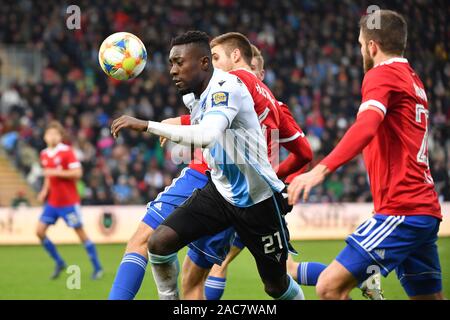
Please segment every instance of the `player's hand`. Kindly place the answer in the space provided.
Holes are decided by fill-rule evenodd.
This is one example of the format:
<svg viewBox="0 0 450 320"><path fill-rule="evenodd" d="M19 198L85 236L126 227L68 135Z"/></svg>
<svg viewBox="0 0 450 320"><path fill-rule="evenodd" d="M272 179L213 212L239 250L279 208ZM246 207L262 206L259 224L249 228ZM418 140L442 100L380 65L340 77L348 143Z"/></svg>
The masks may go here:
<svg viewBox="0 0 450 320"><path fill-rule="evenodd" d="M300 175L294 178L291 182L288 188L288 201L290 205L295 205L298 201L301 194L303 191L303 200L306 201L312 188L321 183L329 172L329 169L324 165L319 164L310 171L306 173Z"/></svg>
<svg viewBox="0 0 450 320"><path fill-rule="evenodd" d="M115 139L116 137L117 139L119 131L125 128L131 129L136 131L140 131L142 132L147 130L148 122L143 120L138 119L130 116L124 115L114 120L111 126L111 133Z"/></svg>
<svg viewBox="0 0 450 320"><path fill-rule="evenodd" d="M179 117L175 118L169 118L162 121L161 122L161 123L168 124L177 125L181 125L181 118ZM163 147L166 143L168 139L164 137L160 136L160 146Z"/></svg>

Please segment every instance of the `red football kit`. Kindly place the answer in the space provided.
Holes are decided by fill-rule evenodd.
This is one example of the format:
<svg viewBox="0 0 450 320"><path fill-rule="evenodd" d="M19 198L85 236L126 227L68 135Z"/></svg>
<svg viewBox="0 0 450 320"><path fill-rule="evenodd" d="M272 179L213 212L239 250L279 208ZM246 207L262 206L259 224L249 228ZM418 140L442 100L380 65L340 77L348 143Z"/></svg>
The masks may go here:
<svg viewBox="0 0 450 320"><path fill-rule="evenodd" d="M78 204L80 200L76 187L76 182L74 179L70 179L57 177L49 177L49 193L47 199L48 204L54 207L63 207ZM41 151L40 156L41 164L44 169L53 169L60 168L64 170L72 169L81 167L81 163L77 159L71 147L61 143L52 149L47 148Z"/></svg>
<svg viewBox="0 0 450 320"><path fill-rule="evenodd" d="M336 147L321 163L325 165L332 171L351 159L362 151L365 164L368 172L375 212L388 215L429 215L442 219L440 206L428 163L428 147L427 143L428 129L428 103L423 84L406 59L402 58L392 58L376 66L367 72L364 78L362 86L362 103L359 109L357 119Z"/></svg>

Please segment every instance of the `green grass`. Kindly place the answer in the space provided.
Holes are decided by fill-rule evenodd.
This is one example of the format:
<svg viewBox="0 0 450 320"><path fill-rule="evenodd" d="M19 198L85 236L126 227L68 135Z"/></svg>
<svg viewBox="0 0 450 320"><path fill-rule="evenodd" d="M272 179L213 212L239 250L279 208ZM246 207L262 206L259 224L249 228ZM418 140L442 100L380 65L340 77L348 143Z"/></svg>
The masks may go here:
<svg viewBox="0 0 450 320"><path fill-rule="evenodd" d="M68 264L75 264L81 266L81 290L69 290L66 286L68 274L64 274L57 280L52 281L47 278L53 270L53 263L44 250L38 246L0 246L0 299L106 299L125 246L121 245L98 245L99 254L105 269L105 275L103 279L96 281L90 280L91 266L83 247L79 245L60 245L58 249ZM224 299L270 299L264 292L252 258L247 249L230 266ZM329 263L344 246L344 241L298 241L293 243L295 247L300 253L296 260L315 261ZM444 294L450 298L450 238L441 238L438 243L443 275ZM388 278L383 279L382 283L387 299L406 299L406 297L393 272ZM136 299L157 299L156 291L149 269ZM314 287L303 287L307 299L316 299ZM353 298L358 299L362 298L358 290L354 290L352 294ZM186 250L182 250L179 255L181 262L184 257Z"/></svg>

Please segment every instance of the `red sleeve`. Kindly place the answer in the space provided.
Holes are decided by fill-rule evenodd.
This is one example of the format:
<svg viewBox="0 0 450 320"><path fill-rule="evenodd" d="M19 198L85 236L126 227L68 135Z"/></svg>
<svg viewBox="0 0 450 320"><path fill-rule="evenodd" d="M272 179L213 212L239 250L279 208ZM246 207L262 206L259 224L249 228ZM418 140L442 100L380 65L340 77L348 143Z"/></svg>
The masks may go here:
<svg viewBox="0 0 450 320"><path fill-rule="evenodd" d="M68 169L73 169L81 167L81 164L76 157L75 153L74 153L73 149L69 149L66 153L65 151L65 158L64 156L65 163Z"/></svg>
<svg viewBox="0 0 450 320"><path fill-rule="evenodd" d="M308 141L304 136L300 136L292 141L287 142L282 144L290 153L288 157L281 163L277 171L278 178L284 178L293 173L300 170L312 160L312 151Z"/></svg>
<svg viewBox="0 0 450 320"><path fill-rule="evenodd" d="M342 165L352 159L362 151L370 142L375 135L381 122L384 119L379 113L372 109L368 109L367 111L359 113L356 121L348 130L342 139L329 155L323 159L320 163L328 167L329 171L334 171Z"/></svg>
<svg viewBox="0 0 450 320"><path fill-rule="evenodd" d="M390 104L390 102L396 81L392 72L384 66L380 66L371 70L365 75L361 89L362 101L359 112L366 110L370 106L376 107L379 110L380 114L385 115Z"/></svg>
<svg viewBox="0 0 450 320"><path fill-rule="evenodd" d="M284 178L293 173L297 172L312 160L312 150L299 125L298 125L286 104L279 102L280 112L280 119L279 132L280 144L291 153L280 165L277 171L277 177Z"/></svg>
<svg viewBox="0 0 450 320"><path fill-rule="evenodd" d="M190 119L190 115L183 115L179 118L181 118L181 125L189 125L191 124Z"/></svg>
<svg viewBox="0 0 450 320"><path fill-rule="evenodd" d="M286 104L279 102L279 114L280 118L279 133L280 143L288 142L293 140L299 136L305 136L297 123L294 118Z"/></svg>

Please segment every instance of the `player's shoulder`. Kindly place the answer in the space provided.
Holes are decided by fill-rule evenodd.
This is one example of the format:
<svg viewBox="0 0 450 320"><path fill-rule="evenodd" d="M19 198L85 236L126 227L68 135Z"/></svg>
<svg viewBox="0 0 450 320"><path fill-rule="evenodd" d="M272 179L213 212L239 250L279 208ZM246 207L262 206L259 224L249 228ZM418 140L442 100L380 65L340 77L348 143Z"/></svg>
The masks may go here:
<svg viewBox="0 0 450 320"><path fill-rule="evenodd" d="M368 82L376 84L381 83L391 83L391 81L403 78L404 72L409 70L408 60L404 58L396 57L387 60L375 66L367 72L364 77L364 82L368 84Z"/></svg>
<svg viewBox="0 0 450 320"><path fill-rule="evenodd" d="M233 74L223 71L219 69L215 69L211 85L211 93L219 91L226 91L226 92L242 90L243 84L239 77Z"/></svg>
<svg viewBox="0 0 450 320"><path fill-rule="evenodd" d="M286 103L282 102L284 101L277 100L278 107L285 113L287 114L291 114L290 110Z"/></svg>
<svg viewBox="0 0 450 320"><path fill-rule="evenodd" d="M57 147L56 153L62 155L68 155L72 153L73 153L73 148L70 146L66 144L62 143L59 143Z"/></svg>
<svg viewBox="0 0 450 320"><path fill-rule="evenodd" d="M245 82L258 82L258 78L252 72L248 70L243 68L239 68L231 71L229 73L234 75L238 77L241 80Z"/></svg>
<svg viewBox="0 0 450 320"><path fill-rule="evenodd" d="M57 155L62 156L72 153L73 151L72 147L66 144L62 143L61 143L56 146L56 147L52 149L48 148L48 147L42 150L41 149L40 156L41 158L50 157L50 158L55 156Z"/></svg>
<svg viewBox="0 0 450 320"><path fill-rule="evenodd" d="M71 151L72 149L73 148L69 145L63 143L59 143L61 144L58 144L58 149L59 151L64 152Z"/></svg>
<svg viewBox="0 0 450 320"><path fill-rule="evenodd" d="M237 99L240 101L244 101L244 99L251 99L251 96L247 88L237 76L223 71L219 69L215 69L210 88L210 92L212 107L219 106L228 106L231 99L232 100Z"/></svg>

